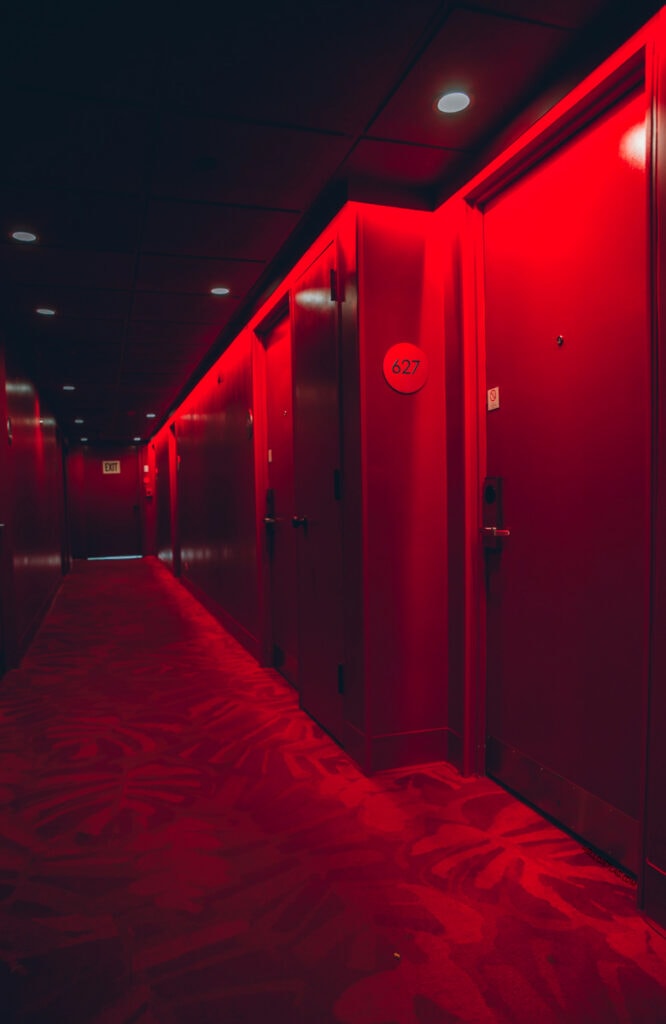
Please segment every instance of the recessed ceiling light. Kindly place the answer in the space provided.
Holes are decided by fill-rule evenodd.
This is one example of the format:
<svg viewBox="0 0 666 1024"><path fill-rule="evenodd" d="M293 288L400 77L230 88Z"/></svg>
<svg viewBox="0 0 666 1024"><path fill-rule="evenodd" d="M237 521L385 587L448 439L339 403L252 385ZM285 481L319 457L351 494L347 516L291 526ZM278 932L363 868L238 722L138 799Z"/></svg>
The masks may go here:
<svg viewBox="0 0 666 1024"><path fill-rule="evenodd" d="M37 240L37 236L33 232L22 230L13 231L11 236L14 240L22 242L33 242Z"/></svg>
<svg viewBox="0 0 666 1024"><path fill-rule="evenodd" d="M84 423L84 419L82 418L76 418L74 421L75 424L80 425Z"/></svg>
<svg viewBox="0 0 666 1024"><path fill-rule="evenodd" d="M80 440L83 444L84 443L88 442L88 437L81 437Z"/></svg>
<svg viewBox="0 0 666 1024"><path fill-rule="evenodd" d="M75 390L75 386L71 385L63 385L62 391L73 391Z"/></svg>
<svg viewBox="0 0 666 1024"><path fill-rule="evenodd" d="M220 286L216 286L211 289L211 294L216 295L227 295L230 293L230 289L228 287Z"/></svg>
<svg viewBox="0 0 666 1024"><path fill-rule="evenodd" d="M139 442L141 441L141 437L137 437L139 436L133 438L134 443L135 442Z"/></svg>
<svg viewBox="0 0 666 1024"><path fill-rule="evenodd" d="M455 92L448 92L442 95L437 102L437 109L444 113L454 113L459 112L467 108L471 103L470 97L466 92L457 91Z"/></svg>
<svg viewBox="0 0 666 1024"><path fill-rule="evenodd" d="M151 419L156 418L156 414L154 413L147 413L145 417Z"/></svg>
<svg viewBox="0 0 666 1024"><path fill-rule="evenodd" d="M55 316L55 310L51 308L45 307L40 307L36 308L37 315L46 316Z"/></svg>

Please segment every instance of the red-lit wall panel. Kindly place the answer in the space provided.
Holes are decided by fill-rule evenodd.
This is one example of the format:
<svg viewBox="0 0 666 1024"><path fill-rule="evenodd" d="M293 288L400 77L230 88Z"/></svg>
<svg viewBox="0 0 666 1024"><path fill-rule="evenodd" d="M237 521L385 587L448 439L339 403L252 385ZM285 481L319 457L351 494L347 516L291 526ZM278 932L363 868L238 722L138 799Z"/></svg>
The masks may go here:
<svg viewBox="0 0 666 1024"><path fill-rule="evenodd" d="M360 329L363 484L364 655L368 729L372 746L371 767L447 756L447 596L444 374L441 270L430 262L430 216L412 212L370 207L359 215L359 325ZM383 359L390 348L405 342L419 347L429 364L429 375L423 387L416 393L399 393L383 377Z"/></svg>
<svg viewBox="0 0 666 1024"><path fill-rule="evenodd" d="M190 395L176 415L176 430L179 467L177 477L182 578L222 614L225 622L252 651L257 649L258 622L255 483L251 345L250 334L241 334Z"/></svg>
<svg viewBox="0 0 666 1024"><path fill-rule="evenodd" d="M666 350L666 293L662 285L666 263L666 235L663 230L666 201L666 18L663 11L655 23L656 55L653 79L656 91L654 107L655 115L654 151L656 191L653 219L654 236L656 240L653 294L659 328L656 340L658 348L656 393L661 397L657 407L654 523L652 648L647 741L647 775L644 842L644 866L642 900L648 913L666 927L666 785L666 744L663 739L666 720L666 499L666 360L663 355Z"/></svg>
<svg viewBox="0 0 666 1024"><path fill-rule="evenodd" d="M169 435L167 429L159 432L154 439L155 457L155 482L154 493L156 528L156 555L173 571L172 527L171 518L171 489L169 459Z"/></svg>

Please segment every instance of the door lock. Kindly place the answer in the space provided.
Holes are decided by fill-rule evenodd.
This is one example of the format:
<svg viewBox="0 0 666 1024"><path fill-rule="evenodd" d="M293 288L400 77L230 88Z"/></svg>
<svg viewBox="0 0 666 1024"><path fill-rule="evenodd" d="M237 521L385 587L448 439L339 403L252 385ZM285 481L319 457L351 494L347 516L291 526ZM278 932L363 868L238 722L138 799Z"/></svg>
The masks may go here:
<svg viewBox="0 0 666 1024"><path fill-rule="evenodd" d="M505 538L510 536L510 530L493 526L482 526L480 530L481 535L485 537L498 538Z"/></svg>
<svg viewBox="0 0 666 1024"><path fill-rule="evenodd" d="M504 527L503 479L499 477L486 477L483 484L482 499L482 524L480 531L483 547L488 551L501 551L501 541L510 536L510 530Z"/></svg>

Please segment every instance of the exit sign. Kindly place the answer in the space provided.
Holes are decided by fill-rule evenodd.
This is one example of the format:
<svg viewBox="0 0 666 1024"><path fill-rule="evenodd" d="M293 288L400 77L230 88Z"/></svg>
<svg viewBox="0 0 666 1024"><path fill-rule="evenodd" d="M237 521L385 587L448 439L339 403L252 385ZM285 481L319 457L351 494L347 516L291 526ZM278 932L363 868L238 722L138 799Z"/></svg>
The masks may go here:
<svg viewBox="0 0 666 1024"><path fill-rule="evenodd" d="M120 464L120 460L113 460L111 461L103 461L103 474L119 474L121 470Z"/></svg>

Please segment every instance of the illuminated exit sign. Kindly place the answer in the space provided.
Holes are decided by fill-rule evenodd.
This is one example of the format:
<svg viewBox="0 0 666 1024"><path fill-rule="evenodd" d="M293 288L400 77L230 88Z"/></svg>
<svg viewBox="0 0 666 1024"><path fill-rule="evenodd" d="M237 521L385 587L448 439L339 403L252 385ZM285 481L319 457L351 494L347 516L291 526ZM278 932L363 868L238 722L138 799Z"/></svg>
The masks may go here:
<svg viewBox="0 0 666 1024"><path fill-rule="evenodd" d="M121 472L120 461L118 460L113 460L111 461L103 461L103 474L118 474Z"/></svg>

